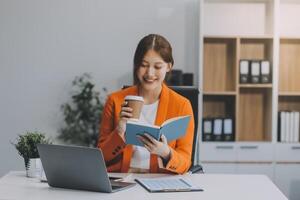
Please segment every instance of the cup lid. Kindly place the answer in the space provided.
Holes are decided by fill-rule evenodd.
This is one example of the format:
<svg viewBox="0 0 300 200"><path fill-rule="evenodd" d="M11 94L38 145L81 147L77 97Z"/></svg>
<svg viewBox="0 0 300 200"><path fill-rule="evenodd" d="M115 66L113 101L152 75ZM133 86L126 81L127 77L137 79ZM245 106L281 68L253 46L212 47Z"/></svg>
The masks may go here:
<svg viewBox="0 0 300 200"><path fill-rule="evenodd" d="M125 100L135 100L144 102L144 101L143 97L139 96L131 95L129 95L125 97Z"/></svg>

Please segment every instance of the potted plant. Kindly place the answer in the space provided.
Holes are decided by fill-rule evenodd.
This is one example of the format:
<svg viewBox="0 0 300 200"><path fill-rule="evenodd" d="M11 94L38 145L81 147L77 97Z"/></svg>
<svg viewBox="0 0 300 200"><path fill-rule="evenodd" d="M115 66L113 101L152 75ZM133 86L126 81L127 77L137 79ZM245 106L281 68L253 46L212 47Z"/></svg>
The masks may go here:
<svg viewBox="0 0 300 200"><path fill-rule="evenodd" d="M44 144L51 144L50 140L46 138L44 134L36 131L34 132L27 132L23 135L19 135L16 143L12 143L15 147L20 155L24 158L26 171L26 176L29 177L36 177L40 175L42 167L37 148L37 144L41 143Z"/></svg>
<svg viewBox="0 0 300 200"><path fill-rule="evenodd" d="M62 105L61 110L63 111L64 119L64 123L63 127L59 130L60 134L57 138L67 143L77 145L83 146L96 147L98 139L99 131L99 125L101 121L101 115L103 110L104 104L103 98L100 97L100 92L95 90L95 84L92 82L91 77L88 73L84 73L84 74L80 76L75 78L72 83L73 86L72 91L71 101ZM105 95L107 93L106 88L101 88Z"/></svg>

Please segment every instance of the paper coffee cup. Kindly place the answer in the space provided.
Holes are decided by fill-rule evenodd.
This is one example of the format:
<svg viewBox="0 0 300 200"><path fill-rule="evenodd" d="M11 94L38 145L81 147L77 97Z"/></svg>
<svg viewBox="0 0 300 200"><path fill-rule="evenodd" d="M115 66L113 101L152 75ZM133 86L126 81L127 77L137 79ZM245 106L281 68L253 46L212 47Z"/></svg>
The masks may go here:
<svg viewBox="0 0 300 200"><path fill-rule="evenodd" d="M133 115L132 118L137 119L139 119L143 104L144 104L144 100L143 97L139 96L130 95L125 97L125 101L129 102L128 103L127 105L133 109L132 114Z"/></svg>

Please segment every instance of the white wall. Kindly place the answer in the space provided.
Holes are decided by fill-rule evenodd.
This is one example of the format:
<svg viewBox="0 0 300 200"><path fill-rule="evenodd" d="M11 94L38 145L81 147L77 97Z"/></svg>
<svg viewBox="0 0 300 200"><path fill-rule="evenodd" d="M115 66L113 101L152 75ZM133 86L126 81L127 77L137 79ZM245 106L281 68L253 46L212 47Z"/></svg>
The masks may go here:
<svg viewBox="0 0 300 200"><path fill-rule="evenodd" d="M61 104L68 100L71 82L75 76L87 72L91 72L98 88L107 87L109 91L116 90L124 84L130 84L132 80L132 61L135 48L139 40L145 35L151 33L159 33L168 38L174 48L175 68L182 69L187 72L197 72L198 44L198 0L129 0L125 1L107 0L0 0L0 115L0 177L11 170L24 170L23 161L9 141L13 141L18 134L34 130L43 131L49 136L55 137L62 122L62 116L59 108Z"/></svg>

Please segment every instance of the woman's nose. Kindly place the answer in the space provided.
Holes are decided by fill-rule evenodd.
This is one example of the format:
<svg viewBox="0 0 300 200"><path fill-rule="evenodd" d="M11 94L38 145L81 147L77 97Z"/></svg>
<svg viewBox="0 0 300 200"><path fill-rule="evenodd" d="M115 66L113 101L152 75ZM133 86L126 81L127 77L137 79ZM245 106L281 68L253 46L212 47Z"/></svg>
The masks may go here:
<svg viewBox="0 0 300 200"><path fill-rule="evenodd" d="M154 67L150 66L149 68L148 66L147 73L148 76L153 76L155 74L154 71Z"/></svg>

